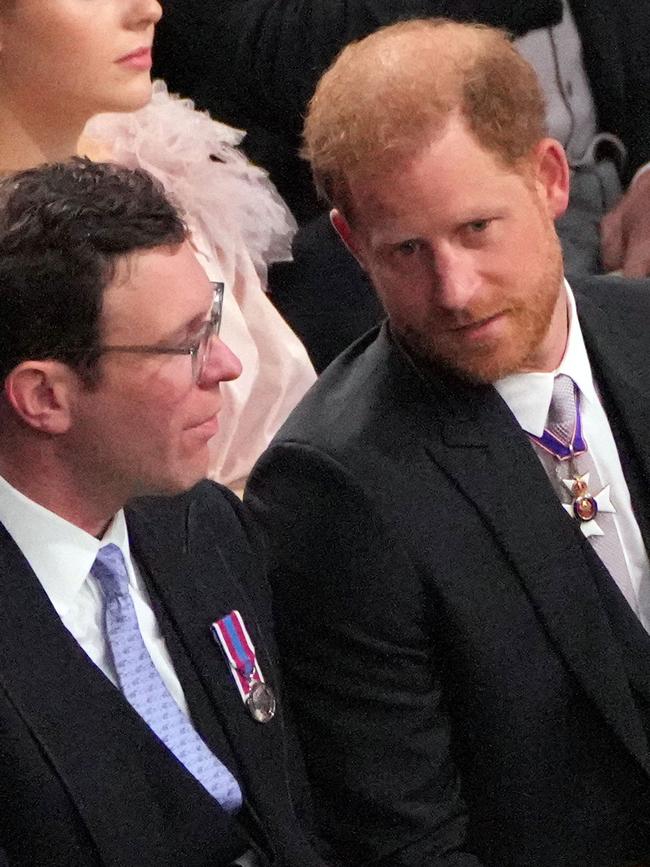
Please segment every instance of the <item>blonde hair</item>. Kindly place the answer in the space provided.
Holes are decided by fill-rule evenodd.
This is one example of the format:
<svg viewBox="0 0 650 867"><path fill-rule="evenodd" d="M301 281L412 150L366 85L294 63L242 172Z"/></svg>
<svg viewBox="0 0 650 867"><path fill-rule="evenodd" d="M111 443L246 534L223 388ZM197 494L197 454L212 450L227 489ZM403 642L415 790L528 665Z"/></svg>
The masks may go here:
<svg viewBox="0 0 650 867"><path fill-rule="evenodd" d="M416 151L441 134L453 113L460 115L479 143L509 166L518 165L546 134L544 97L532 68L518 54L504 31L475 24L460 24L439 18L405 21L380 29L362 40L348 45L323 75L310 102L304 128L303 157L309 160L319 195L349 214L351 206L346 180L353 175L375 172Z"/></svg>

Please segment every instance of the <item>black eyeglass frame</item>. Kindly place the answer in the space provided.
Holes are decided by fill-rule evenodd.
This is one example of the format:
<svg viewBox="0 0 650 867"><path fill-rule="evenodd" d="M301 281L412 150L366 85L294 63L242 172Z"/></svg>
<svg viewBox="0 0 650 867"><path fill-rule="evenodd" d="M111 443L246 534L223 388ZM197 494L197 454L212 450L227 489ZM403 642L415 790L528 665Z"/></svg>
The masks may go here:
<svg viewBox="0 0 650 867"><path fill-rule="evenodd" d="M99 354L110 353L120 353L182 355L189 355L191 359L192 377L194 384L199 384L210 353L212 338L218 337L221 325L223 308L224 282L211 281L214 293L209 319L203 325L196 340L190 345L186 347L170 347L158 345L103 345L99 347Z"/></svg>

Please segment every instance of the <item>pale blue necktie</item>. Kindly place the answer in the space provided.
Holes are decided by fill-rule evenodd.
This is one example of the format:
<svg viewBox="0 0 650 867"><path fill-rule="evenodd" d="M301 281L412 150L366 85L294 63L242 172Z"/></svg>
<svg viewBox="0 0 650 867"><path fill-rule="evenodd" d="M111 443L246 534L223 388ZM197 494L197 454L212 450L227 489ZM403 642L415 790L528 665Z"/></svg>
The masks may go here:
<svg viewBox="0 0 650 867"><path fill-rule="evenodd" d="M128 701L170 751L221 805L229 813L241 808L242 796L238 783L229 771L213 754L196 731L188 718L175 702L154 665L142 638L128 586L128 576L121 550L114 544L108 544L99 550L91 572L99 582L105 598L105 618L106 632L121 690Z"/></svg>

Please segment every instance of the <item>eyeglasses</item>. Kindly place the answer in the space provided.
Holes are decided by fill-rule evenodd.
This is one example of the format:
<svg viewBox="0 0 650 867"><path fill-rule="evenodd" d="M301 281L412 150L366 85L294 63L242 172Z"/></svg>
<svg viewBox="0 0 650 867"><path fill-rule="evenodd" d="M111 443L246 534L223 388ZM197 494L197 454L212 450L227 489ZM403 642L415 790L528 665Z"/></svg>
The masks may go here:
<svg viewBox="0 0 650 867"><path fill-rule="evenodd" d="M189 345L185 347L168 347L157 345L107 345L99 347L100 354L111 352L124 353L149 354L186 355L191 357L192 380L194 384L200 384L207 363L209 359L212 342L212 338L219 335L222 316L224 289L224 282L211 282L214 292L212 305L209 318L202 327L195 340Z"/></svg>

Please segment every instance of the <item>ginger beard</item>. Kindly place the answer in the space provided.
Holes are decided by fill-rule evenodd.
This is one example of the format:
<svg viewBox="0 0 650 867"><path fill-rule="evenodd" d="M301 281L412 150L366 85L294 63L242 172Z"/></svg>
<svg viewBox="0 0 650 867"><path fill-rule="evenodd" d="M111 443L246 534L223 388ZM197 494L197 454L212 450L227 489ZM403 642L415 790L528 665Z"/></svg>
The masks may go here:
<svg viewBox="0 0 650 867"><path fill-rule="evenodd" d="M492 383L510 374L535 368L534 355L548 333L563 285L563 262L560 244L553 227L549 225L546 241L546 256L536 274L522 274L522 285L515 290L495 284L487 287L477 303L461 311L450 312L437 308L433 299L429 313L418 323L402 321L398 311L389 311L392 330L417 357L428 363L443 367L470 381L480 383ZM501 313L505 320L498 334L468 340L462 331L454 330L464 325L488 319Z"/></svg>
<svg viewBox="0 0 650 867"><path fill-rule="evenodd" d="M554 221L565 211L568 194L568 165L560 145L554 139L543 139L515 165L483 146L458 117L451 118L443 131L413 153L358 169L346 177L351 220L335 209L331 215L337 231L369 275L388 314L393 331L416 356L438 367L442 366L471 381L490 383L519 371L553 370L560 361L566 345L567 327L562 255Z"/></svg>

